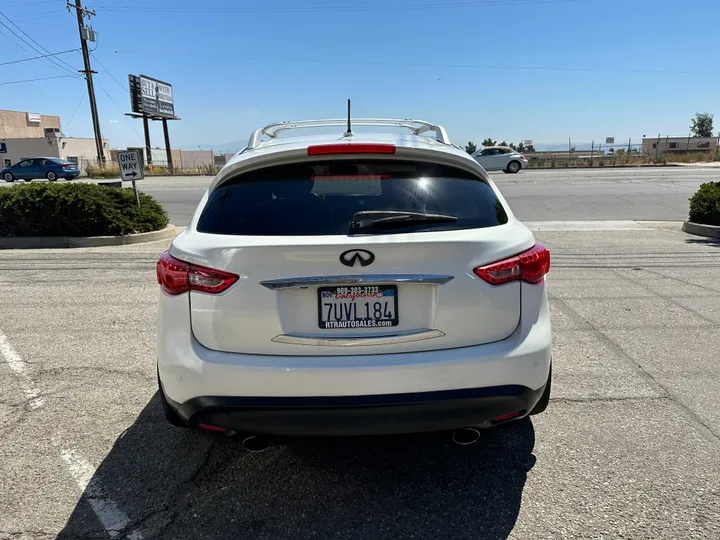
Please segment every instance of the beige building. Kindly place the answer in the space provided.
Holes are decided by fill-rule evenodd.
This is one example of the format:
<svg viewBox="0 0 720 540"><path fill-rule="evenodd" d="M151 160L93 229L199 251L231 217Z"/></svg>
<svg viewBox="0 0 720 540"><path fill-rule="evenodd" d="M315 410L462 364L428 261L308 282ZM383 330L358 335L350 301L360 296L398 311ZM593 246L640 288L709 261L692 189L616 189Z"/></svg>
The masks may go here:
<svg viewBox="0 0 720 540"><path fill-rule="evenodd" d="M97 153L94 138L68 138L60 136L52 137L30 138L16 138L0 139L0 149L5 151L0 153L0 165L7 166L14 164L24 158L33 157L55 157L60 158L78 164L83 173L88 164L95 164L97 160ZM110 159L110 149L107 141L103 141L105 159Z"/></svg>
<svg viewBox="0 0 720 540"><path fill-rule="evenodd" d="M0 110L0 140L14 138L37 138L44 137L49 133L58 133L61 131L60 116L55 116L41 115L36 113L4 110Z"/></svg>
<svg viewBox="0 0 720 540"><path fill-rule="evenodd" d="M643 153L652 155L656 153L677 153L700 152L713 152L717 150L718 146L718 137L703 138L701 137L687 137L642 138L642 149Z"/></svg>

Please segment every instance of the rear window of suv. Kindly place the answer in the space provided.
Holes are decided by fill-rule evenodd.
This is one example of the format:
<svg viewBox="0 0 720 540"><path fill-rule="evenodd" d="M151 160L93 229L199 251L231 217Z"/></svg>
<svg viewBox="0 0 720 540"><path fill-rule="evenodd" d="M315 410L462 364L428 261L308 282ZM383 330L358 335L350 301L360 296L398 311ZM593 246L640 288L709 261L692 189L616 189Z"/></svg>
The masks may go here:
<svg viewBox="0 0 720 540"><path fill-rule="evenodd" d="M456 218L452 220L410 220L377 230L371 229L354 230L358 234L385 234L493 227L506 223L509 217L487 182L461 170L429 163L397 161L357 161L334 160L266 168L241 175L223 184L211 193L197 224L197 231L211 234L267 236L334 235L353 234L352 224L357 220L358 212L370 212L382 218L382 211L393 217L404 213L439 215Z"/></svg>

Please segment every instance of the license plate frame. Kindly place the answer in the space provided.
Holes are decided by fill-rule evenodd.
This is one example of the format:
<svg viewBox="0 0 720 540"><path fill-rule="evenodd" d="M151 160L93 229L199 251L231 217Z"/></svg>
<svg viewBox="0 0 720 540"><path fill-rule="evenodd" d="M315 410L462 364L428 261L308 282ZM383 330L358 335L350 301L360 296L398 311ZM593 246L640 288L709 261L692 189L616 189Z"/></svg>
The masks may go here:
<svg viewBox="0 0 720 540"><path fill-rule="evenodd" d="M364 328L381 329L399 326L399 306L398 289L396 285L373 285L371 286L341 286L321 287L317 289L318 307L318 328L325 330L347 330ZM333 320L334 312L330 312L331 318L326 321L323 320L323 309L328 309L327 304L323 306L323 300L331 297L323 296L323 293L331 293L334 300L333 305L349 305L353 316L353 320ZM359 319L355 318L358 311L364 309L365 301L370 305L366 311L374 310L374 303L382 301L389 303L392 307L391 318L381 317L380 319L363 317ZM338 295L357 295L347 303L336 303ZM379 309L384 315L387 311L387 304L382 304ZM351 313L342 308L341 315L347 315ZM391 297L393 301L389 301Z"/></svg>

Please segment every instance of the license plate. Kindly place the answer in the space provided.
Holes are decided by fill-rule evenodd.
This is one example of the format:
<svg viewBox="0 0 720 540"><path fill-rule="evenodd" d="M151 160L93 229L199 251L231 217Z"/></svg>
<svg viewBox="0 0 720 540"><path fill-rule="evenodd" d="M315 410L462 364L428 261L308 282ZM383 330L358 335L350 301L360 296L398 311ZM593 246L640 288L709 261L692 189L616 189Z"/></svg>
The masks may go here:
<svg viewBox="0 0 720 540"><path fill-rule="evenodd" d="M378 286L357 286L323 287L318 289L318 312L319 328L326 329L375 328L391 327L399 325L398 310L398 296L397 285L380 285Z"/></svg>

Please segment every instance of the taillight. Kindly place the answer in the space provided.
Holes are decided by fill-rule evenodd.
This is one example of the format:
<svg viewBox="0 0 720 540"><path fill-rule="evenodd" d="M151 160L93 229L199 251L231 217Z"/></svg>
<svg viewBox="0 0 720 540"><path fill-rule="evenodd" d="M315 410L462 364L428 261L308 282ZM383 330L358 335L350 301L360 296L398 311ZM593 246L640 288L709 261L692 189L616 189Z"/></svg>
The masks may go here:
<svg viewBox="0 0 720 540"><path fill-rule="evenodd" d="M307 147L307 152L308 156L347 154L395 154L396 148L394 144L352 143L344 143L340 144L315 145Z"/></svg>
<svg viewBox="0 0 720 540"><path fill-rule="evenodd" d="M72 165L70 164L66 164L61 167L64 169L68 169L72 167Z"/></svg>
<svg viewBox="0 0 720 540"><path fill-rule="evenodd" d="M474 269L475 274L491 285L498 285L518 280L533 284L540 283L549 271L550 267L550 253L544 245L537 242L533 248L513 257Z"/></svg>
<svg viewBox="0 0 720 540"><path fill-rule="evenodd" d="M165 251L156 264L157 279L163 290L169 294L176 295L193 290L213 294L217 294L226 290L239 279L239 276L231 273L188 263L177 259Z"/></svg>

